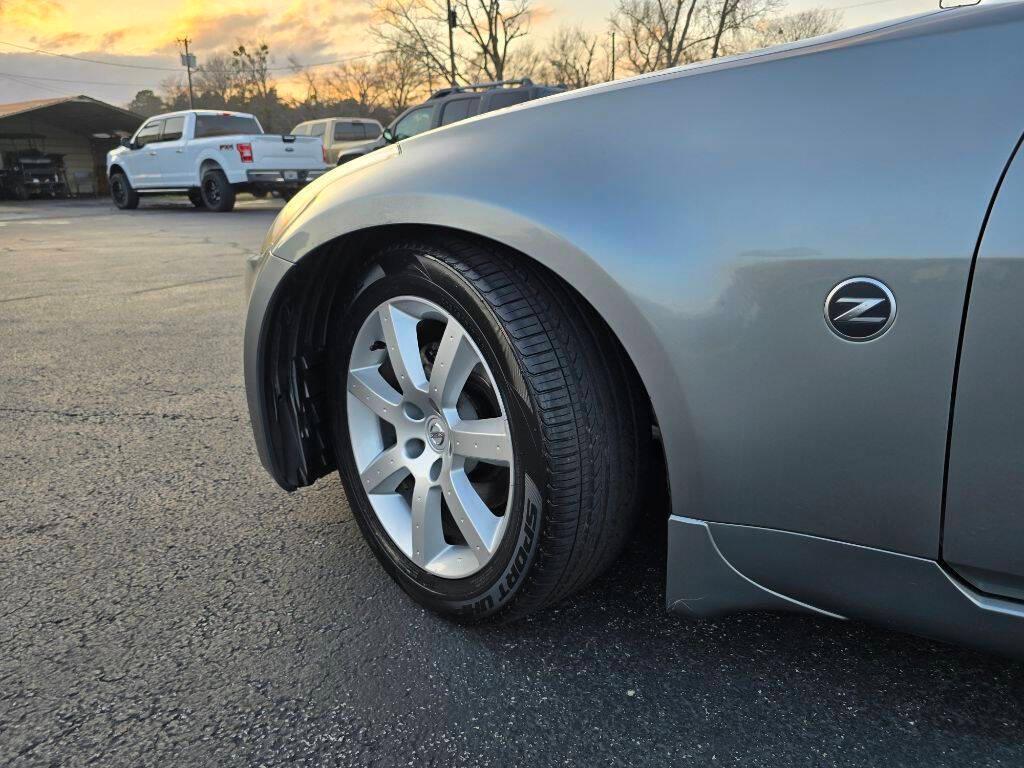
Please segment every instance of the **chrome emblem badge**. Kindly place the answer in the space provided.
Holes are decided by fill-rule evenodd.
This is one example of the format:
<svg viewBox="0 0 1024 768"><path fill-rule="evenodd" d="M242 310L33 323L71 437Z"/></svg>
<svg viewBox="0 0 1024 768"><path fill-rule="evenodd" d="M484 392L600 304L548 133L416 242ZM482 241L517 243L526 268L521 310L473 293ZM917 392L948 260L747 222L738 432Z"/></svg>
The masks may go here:
<svg viewBox="0 0 1024 768"><path fill-rule="evenodd" d="M824 317L828 326L836 335L845 340L855 342L869 341L878 338L890 329L896 319L896 300L890 289L880 281L866 277L856 277L844 281L835 286L826 297L824 308Z"/></svg>
<svg viewBox="0 0 1024 768"><path fill-rule="evenodd" d="M435 419L428 426L427 432L429 441L434 449L440 450L444 447L446 439L446 433L439 421Z"/></svg>

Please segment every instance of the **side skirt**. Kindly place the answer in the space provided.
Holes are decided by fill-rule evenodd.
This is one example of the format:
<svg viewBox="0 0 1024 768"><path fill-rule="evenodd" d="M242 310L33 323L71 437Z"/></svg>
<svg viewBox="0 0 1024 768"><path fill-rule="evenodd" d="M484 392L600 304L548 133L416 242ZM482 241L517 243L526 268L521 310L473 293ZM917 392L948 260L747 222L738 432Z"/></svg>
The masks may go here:
<svg viewBox="0 0 1024 768"><path fill-rule="evenodd" d="M670 612L689 617L709 617L750 610L788 610L864 620L891 628L1016 657L1024 656L1024 604L979 593L931 560L813 536L758 527L706 522L672 515L669 521L668 546L667 605Z"/></svg>

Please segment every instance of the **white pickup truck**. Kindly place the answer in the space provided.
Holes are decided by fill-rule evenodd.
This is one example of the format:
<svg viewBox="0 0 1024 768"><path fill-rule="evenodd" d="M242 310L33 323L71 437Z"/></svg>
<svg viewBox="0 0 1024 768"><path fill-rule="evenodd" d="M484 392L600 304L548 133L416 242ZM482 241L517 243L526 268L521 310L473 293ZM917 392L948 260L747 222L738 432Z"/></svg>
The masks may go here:
<svg viewBox="0 0 1024 768"><path fill-rule="evenodd" d="M260 196L276 189L286 200L306 184L329 170L321 139L312 137L265 134L255 116L243 113L208 110L190 110L159 115L146 120L131 139L123 139L120 146L107 154L107 171L112 198L119 209L135 209L142 194L185 193L195 206L222 212L233 209L236 192L247 191Z"/></svg>

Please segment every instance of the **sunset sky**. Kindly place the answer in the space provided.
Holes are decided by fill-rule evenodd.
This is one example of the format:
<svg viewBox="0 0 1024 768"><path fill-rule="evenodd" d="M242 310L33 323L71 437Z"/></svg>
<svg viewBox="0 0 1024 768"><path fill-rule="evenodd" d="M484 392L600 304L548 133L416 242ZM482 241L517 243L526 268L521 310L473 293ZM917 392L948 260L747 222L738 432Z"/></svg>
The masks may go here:
<svg viewBox="0 0 1024 768"><path fill-rule="evenodd" d="M316 63L372 51L373 42L367 31L372 16L366 0L219 0L217 4L195 0L172 0L157 4L116 2L112 0L0 0L0 103L80 93L124 105L141 88L157 89L164 79L185 77L178 63L176 38L188 33L200 62L208 55L227 52L236 43L265 39L269 44L277 66L286 66L290 54L303 63ZM562 24L580 24L594 32L602 31L615 0L545 0L534 3L537 11L530 36L538 46ZM844 26L852 27L935 8L938 0L791 0L786 9L793 11L816 6L843 9ZM109 64L95 64L27 52L25 47L100 60Z"/></svg>

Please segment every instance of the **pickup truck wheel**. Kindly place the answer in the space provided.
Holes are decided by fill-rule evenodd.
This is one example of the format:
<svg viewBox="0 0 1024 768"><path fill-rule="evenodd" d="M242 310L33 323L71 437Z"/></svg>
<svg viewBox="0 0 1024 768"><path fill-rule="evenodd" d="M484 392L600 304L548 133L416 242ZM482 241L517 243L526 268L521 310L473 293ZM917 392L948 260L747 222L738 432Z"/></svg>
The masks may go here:
<svg viewBox="0 0 1024 768"><path fill-rule="evenodd" d="M205 206L201 192L199 189L190 189L188 192L188 197L191 203L197 208L204 208Z"/></svg>
<svg viewBox="0 0 1024 768"><path fill-rule="evenodd" d="M222 170L212 169L203 174L201 185L201 193L202 199L207 208L216 212L228 212L233 209L235 202L235 192Z"/></svg>
<svg viewBox="0 0 1024 768"><path fill-rule="evenodd" d="M513 619L552 605L585 586L611 564L628 539L643 489L641 474L650 450L650 416L637 377L601 320L553 275L496 246L454 237L389 246L369 261L363 279L355 279L329 343L334 451L351 509L367 541L382 565L415 600L438 612L466 620Z"/></svg>
<svg viewBox="0 0 1024 768"><path fill-rule="evenodd" d="M112 199L118 209L127 210L136 209L139 204L139 196L136 190L132 186L124 173L116 172L110 178L110 190Z"/></svg>

